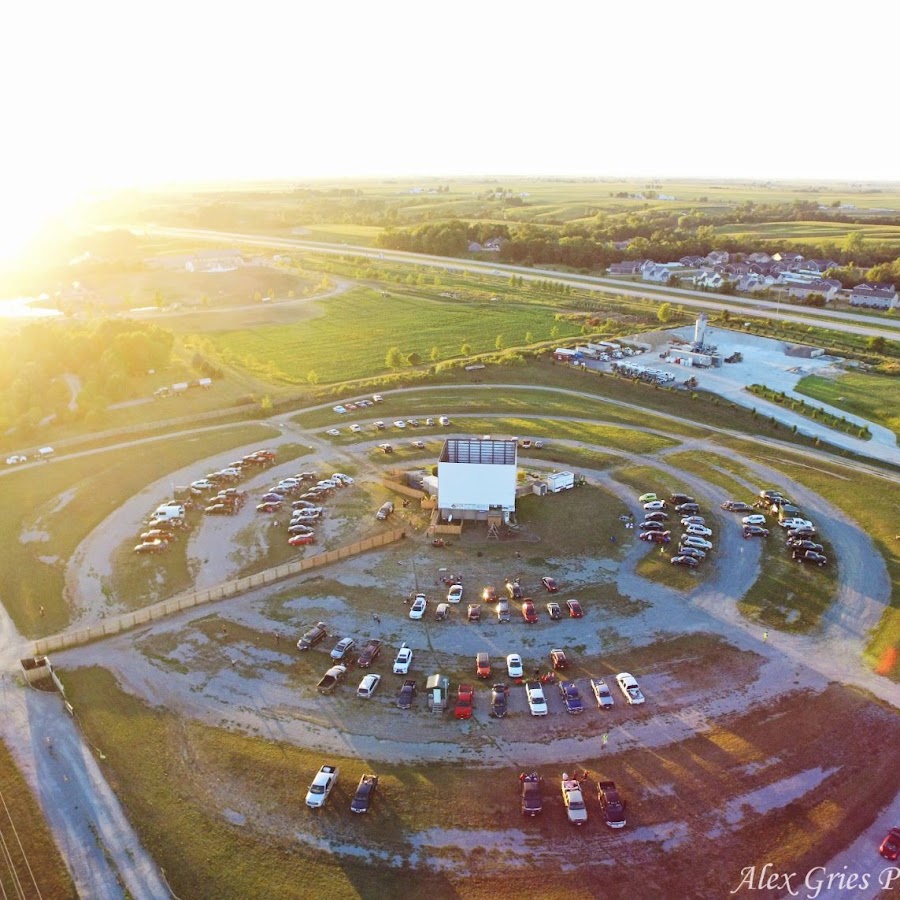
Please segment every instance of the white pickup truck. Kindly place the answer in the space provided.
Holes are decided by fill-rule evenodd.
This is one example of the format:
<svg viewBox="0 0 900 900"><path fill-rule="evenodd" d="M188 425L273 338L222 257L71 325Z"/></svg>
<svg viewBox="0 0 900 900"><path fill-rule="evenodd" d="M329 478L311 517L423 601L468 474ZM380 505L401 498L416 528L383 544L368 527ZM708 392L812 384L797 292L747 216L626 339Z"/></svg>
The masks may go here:
<svg viewBox="0 0 900 900"><path fill-rule="evenodd" d="M644 703L645 699L640 689L637 681L631 674L622 672L616 676L616 681L620 689L624 695L628 704L633 705L639 705Z"/></svg>

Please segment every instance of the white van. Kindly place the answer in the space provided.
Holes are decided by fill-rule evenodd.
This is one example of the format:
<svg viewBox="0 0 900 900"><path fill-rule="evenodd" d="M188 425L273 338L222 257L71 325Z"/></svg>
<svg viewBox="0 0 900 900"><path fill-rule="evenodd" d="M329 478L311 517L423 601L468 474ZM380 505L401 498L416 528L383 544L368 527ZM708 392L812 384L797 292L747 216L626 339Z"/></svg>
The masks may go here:
<svg viewBox="0 0 900 900"><path fill-rule="evenodd" d="M158 521L170 521L176 519L183 519L185 516L185 509L183 505L166 505L158 507L154 512L153 518Z"/></svg>

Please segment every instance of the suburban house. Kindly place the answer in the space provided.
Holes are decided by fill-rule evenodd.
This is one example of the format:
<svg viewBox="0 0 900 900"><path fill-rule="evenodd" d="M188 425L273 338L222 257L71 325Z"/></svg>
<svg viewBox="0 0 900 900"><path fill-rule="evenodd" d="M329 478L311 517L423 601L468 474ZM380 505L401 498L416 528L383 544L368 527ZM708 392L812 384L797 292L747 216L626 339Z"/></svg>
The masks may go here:
<svg viewBox="0 0 900 900"><path fill-rule="evenodd" d="M819 279L803 284L793 284L788 289L788 295L793 298L804 300L813 294L819 294L827 301L833 300L838 294L842 287L841 282L833 279Z"/></svg>
<svg viewBox="0 0 900 900"><path fill-rule="evenodd" d="M765 264L772 262L772 258L768 253L762 252L755 252L748 255L746 260L748 263Z"/></svg>
<svg viewBox="0 0 900 900"><path fill-rule="evenodd" d="M806 273L814 275L823 275L829 269L839 267L839 263L833 260L825 259L811 260L804 260L799 266L796 271L800 273Z"/></svg>
<svg viewBox="0 0 900 900"><path fill-rule="evenodd" d="M644 265L649 261L645 260L634 260L632 261L625 261L611 264L608 269L608 274L613 275L634 275L639 273Z"/></svg>
<svg viewBox="0 0 900 900"><path fill-rule="evenodd" d="M499 237L495 237L485 242L482 249L486 252L500 252L504 244L507 243L506 239Z"/></svg>
<svg viewBox="0 0 900 900"><path fill-rule="evenodd" d="M660 264L655 263L640 270L642 280L649 282L661 283L666 284L673 273L673 269L680 268L680 265L672 263Z"/></svg>
<svg viewBox="0 0 900 900"><path fill-rule="evenodd" d="M730 258L728 251L720 250L712 250L706 257L706 261L710 266L723 265L727 264Z"/></svg>
<svg viewBox="0 0 900 900"><path fill-rule="evenodd" d="M779 252L773 255L773 260L784 264L790 269L794 270L804 262L804 258L800 253L783 252Z"/></svg>
<svg viewBox="0 0 900 900"><path fill-rule="evenodd" d="M704 269L693 277L694 286L717 289L723 286L725 280L722 274L716 270Z"/></svg>
<svg viewBox="0 0 900 900"><path fill-rule="evenodd" d="M853 287L850 296L850 305L882 309L898 308L900 304L900 299L894 285L885 283L875 284L866 283Z"/></svg>
<svg viewBox="0 0 900 900"><path fill-rule="evenodd" d="M690 268L698 268L703 265L705 261L705 257L699 256L685 256L678 261L684 266Z"/></svg>
<svg viewBox="0 0 900 900"><path fill-rule="evenodd" d="M764 290L774 283L774 279L770 276L765 276L755 272L750 272L742 277L737 284L737 290L744 293L754 293Z"/></svg>

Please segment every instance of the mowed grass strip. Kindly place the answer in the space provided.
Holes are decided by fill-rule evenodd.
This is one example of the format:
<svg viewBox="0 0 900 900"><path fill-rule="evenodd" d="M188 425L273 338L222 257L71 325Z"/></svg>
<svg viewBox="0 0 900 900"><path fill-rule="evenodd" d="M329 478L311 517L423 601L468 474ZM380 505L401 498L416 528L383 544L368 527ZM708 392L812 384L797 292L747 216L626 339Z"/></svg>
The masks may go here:
<svg viewBox="0 0 900 900"><path fill-rule="evenodd" d="M0 741L0 783L2 787L3 808L0 812L0 836L4 844L6 863L0 872L0 891L4 897L18 897L17 885L21 885L24 897L65 898L76 900L79 896L44 818L40 805L19 771L5 744ZM39 894L34 892L35 883Z"/></svg>
<svg viewBox="0 0 900 900"><path fill-rule="evenodd" d="M259 425L243 425L153 442L144 446L110 450L78 458L54 460L42 466L8 474L3 479L4 512L0 519L0 540L4 548L4 564L0 570L0 593L5 607L21 633L33 637L62 630L69 624L70 610L64 596L64 566L81 541L112 512L151 482L190 463L233 448L268 441L281 435L275 428Z"/></svg>
<svg viewBox="0 0 900 900"><path fill-rule="evenodd" d="M818 376L807 376L798 383L795 390L820 402L825 403L885 427L900 436L900 408L898 382L896 378L884 375L852 372L835 379L825 378Z"/></svg>
<svg viewBox="0 0 900 900"><path fill-rule="evenodd" d="M306 897L312 884L317 897L449 896L510 898L534 895L535 866L540 866L541 896L575 896L585 882L604 884L604 897L634 897L634 883L652 885L653 896L719 896L736 883L744 866L771 861L783 871L822 864L846 844L847 835L863 831L894 792L891 754L871 754L871 746L894 746L900 739L900 720L855 691L832 685L820 694L786 692L762 709L748 710L678 743L619 753L615 728L603 756L587 752L576 761L596 777L615 779L629 802L629 829L666 829L676 836L660 858L657 840L633 840L622 853L621 839L599 824L599 807L588 791L589 827L578 835L582 853L559 855L558 848L572 839L557 788L561 764L537 766L511 759L491 768L471 763L388 764L322 753L189 722L162 708L152 709L121 690L108 671L93 667L63 674L89 739L104 751L104 770L141 837L179 896L250 897ZM654 670L680 678L703 674L707 652L720 673L729 671L728 647L708 648L694 636L689 645L668 641ZM524 823L519 811L517 773L526 765L544 775L544 813ZM325 760L340 766L341 776L325 810L306 810L302 799L310 779ZM353 816L347 807L359 776L372 770L381 776L379 793L368 816ZM794 775L819 768L830 774L804 791L780 787ZM757 791L785 793L775 806L757 814L751 799ZM615 856L618 878L609 881L609 867L594 862ZM438 872L424 864L423 856L435 856L446 865ZM842 740L821 741L823 722ZM426 730L431 719L419 708L412 713ZM524 829L529 848L513 842ZM475 841L485 852L467 851L467 841ZM493 843L508 847L509 853L490 852Z"/></svg>
<svg viewBox="0 0 900 900"><path fill-rule="evenodd" d="M580 327L573 322L556 321L553 309L524 305L477 303L393 295L385 297L379 292L363 288L320 301L324 315L292 325L268 326L225 332L209 332L205 335L227 362L269 376L271 380L294 384L306 384L311 370L321 383L333 383L390 373L385 357L389 348L397 346L405 356L416 351L427 364L434 346L441 360L460 356L462 346L468 344L473 354L495 351L498 335L504 347L524 346L528 331L545 340L555 326L562 339L580 334Z"/></svg>

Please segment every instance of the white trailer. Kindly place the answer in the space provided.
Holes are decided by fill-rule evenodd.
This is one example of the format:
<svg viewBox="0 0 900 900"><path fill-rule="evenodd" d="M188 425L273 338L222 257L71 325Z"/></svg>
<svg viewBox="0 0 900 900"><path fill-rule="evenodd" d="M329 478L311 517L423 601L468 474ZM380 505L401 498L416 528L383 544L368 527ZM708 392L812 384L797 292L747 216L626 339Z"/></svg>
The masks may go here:
<svg viewBox="0 0 900 900"><path fill-rule="evenodd" d="M574 348L576 353L589 358L595 358L599 356L599 352L591 348L590 345L578 345Z"/></svg>
<svg viewBox="0 0 900 900"><path fill-rule="evenodd" d="M570 472L562 472L558 473L553 473L547 476L546 480L549 492L558 492L570 489L574 487L574 474Z"/></svg>

